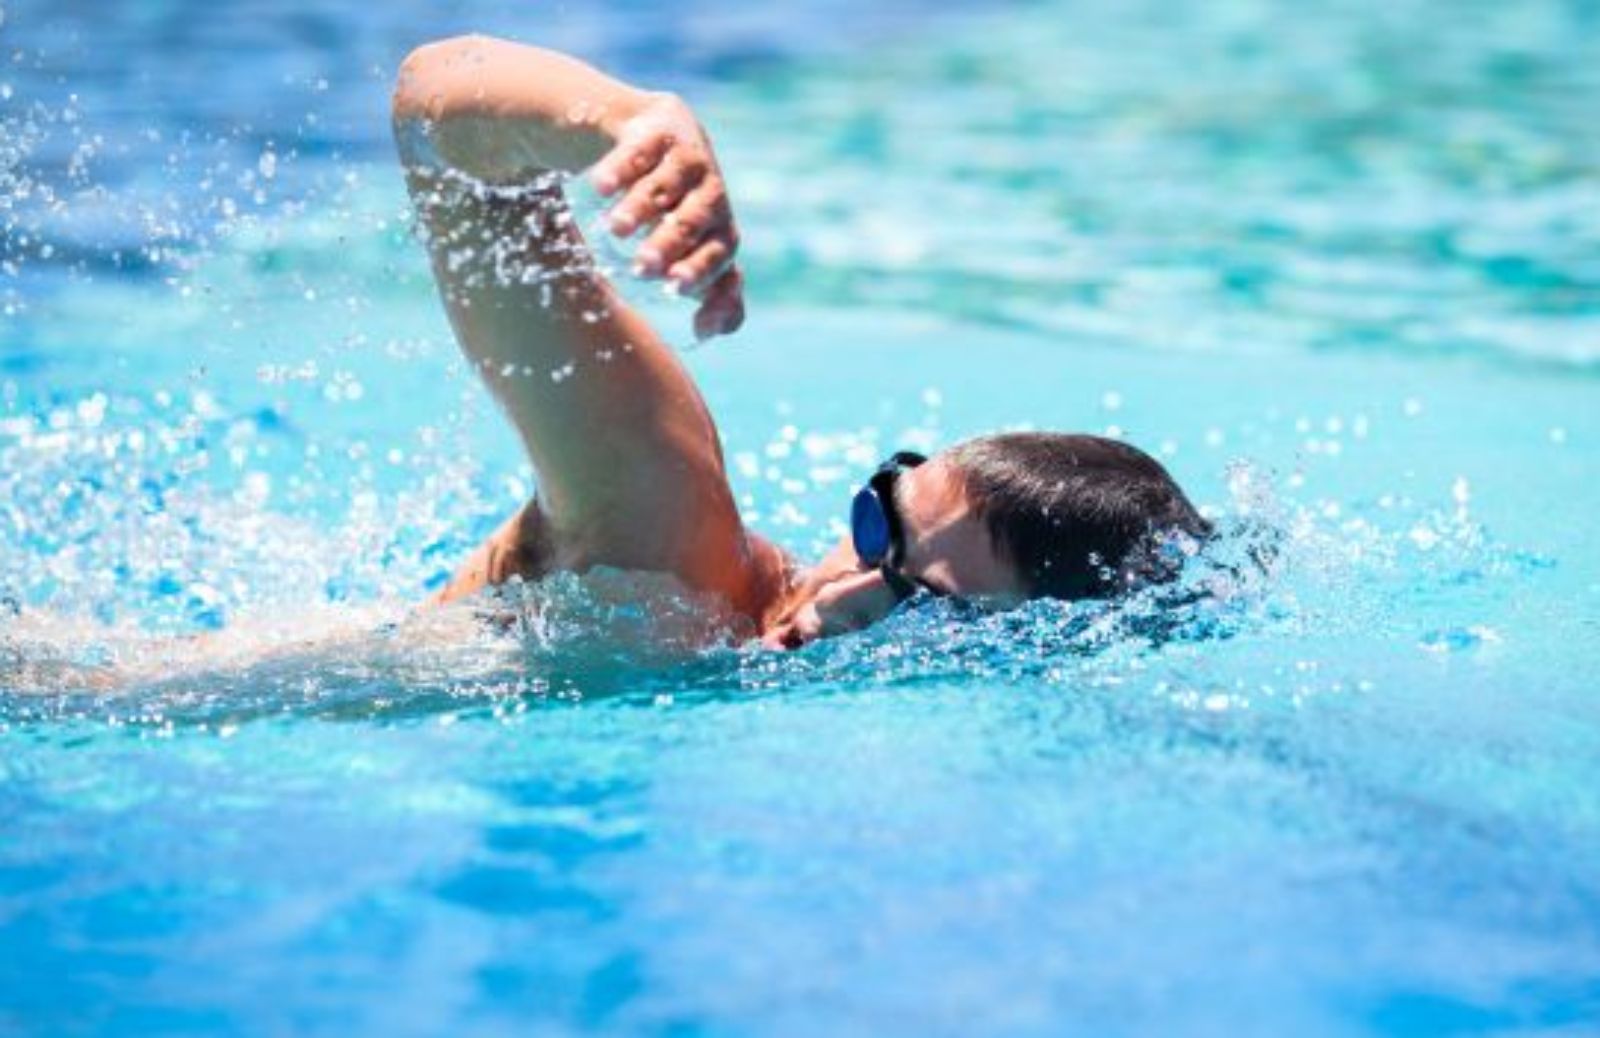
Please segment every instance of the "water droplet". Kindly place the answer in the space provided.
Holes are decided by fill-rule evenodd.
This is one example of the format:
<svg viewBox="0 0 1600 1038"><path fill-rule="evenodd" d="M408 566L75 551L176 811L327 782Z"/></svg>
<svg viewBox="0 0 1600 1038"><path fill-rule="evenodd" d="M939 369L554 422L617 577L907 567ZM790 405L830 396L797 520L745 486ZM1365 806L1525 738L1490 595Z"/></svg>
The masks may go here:
<svg viewBox="0 0 1600 1038"><path fill-rule="evenodd" d="M1418 645L1426 651L1441 654L1459 653L1478 648L1485 644L1501 641L1497 631L1482 625L1471 625L1464 627L1454 627L1432 631L1424 635Z"/></svg>

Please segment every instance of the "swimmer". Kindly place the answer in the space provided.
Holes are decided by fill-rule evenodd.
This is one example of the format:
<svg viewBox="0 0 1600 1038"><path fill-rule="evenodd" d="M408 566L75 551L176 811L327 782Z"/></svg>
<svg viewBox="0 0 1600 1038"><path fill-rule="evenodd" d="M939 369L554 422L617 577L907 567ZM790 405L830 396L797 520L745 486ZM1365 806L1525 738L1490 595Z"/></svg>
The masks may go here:
<svg viewBox="0 0 1600 1038"><path fill-rule="evenodd" d="M537 475L537 495L469 557L436 598L447 603L508 580L602 567L669 572L691 588L714 593L751 622L765 645L786 649L875 623L913 595L956 596L1007 606L1035 597L1108 598L1175 576L1185 545L1205 539L1210 527L1159 463L1130 445L1087 435L1019 433L978 437L928 457L904 452L887 459L848 503L851 533L819 562L806 568L744 525L730 488L717 429L699 390L673 351L597 270L566 206L561 180L584 171L611 204L609 226L619 236L639 235L634 270L696 298L695 334L705 337L735 333L744 319L743 277L737 259L740 232L711 139L683 98L636 88L559 53L477 35L424 44L401 64L393 99L394 135L440 293L459 344L515 426Z"/></svg>

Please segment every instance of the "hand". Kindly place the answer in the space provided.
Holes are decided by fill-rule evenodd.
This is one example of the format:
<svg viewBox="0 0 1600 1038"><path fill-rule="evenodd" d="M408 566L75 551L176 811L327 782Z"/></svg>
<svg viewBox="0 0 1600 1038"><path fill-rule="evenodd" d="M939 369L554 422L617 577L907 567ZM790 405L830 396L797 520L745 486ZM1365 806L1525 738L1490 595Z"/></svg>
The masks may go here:
<svg viewBox="0 0 1600 1038"><path fill-rule="evenodd" d="M649 231L635 253L635 273L668 279L677 290L702 301L695 317L695 332L701 339L736 331L744 319L743 276L734 261L740 239L725 184L707 134L686 103L672 95L653 95L643 108L621 125L612 149L596 163L590 178L602 196L623 195L608 215L612 231L625 238L643 227Z"/></svg>

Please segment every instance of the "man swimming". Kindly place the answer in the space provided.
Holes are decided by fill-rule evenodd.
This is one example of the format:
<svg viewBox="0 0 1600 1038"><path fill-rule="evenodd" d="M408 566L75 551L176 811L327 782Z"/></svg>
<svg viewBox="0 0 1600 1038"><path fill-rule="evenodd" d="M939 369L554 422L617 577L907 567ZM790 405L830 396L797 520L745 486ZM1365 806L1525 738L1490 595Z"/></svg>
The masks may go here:
<svg viewBox="0 0 1600 1038"><path fill-rule="evenodd" d="M568 211L559 178L587 169L600 194L617 199L608 219L617 235L642 234L634 269L699 299L695 330L702 338L737 331L744 314L738 228L710 138L682 98L632 88L566 55L477 35L425 44L403 61L392 101L396 139L438 286L459 344L515 425L537 475L538 495L473 553L437 598L447 602L509 580L601 566L672 573L691 588L715 593L753 623L764 644L788 648L871 624L915 594L979 598L1005 605L1036 597L1110 597L1173 576L1181 556L1173 545L1205 538L1208 526L1160 464L1133 446L1096 437L1045 432L978 437L932 456L899 453L884 463L851 502L851 534L809 570L743 524L727 479L717 428L695 384L670 348L598 272Z"/></svg>

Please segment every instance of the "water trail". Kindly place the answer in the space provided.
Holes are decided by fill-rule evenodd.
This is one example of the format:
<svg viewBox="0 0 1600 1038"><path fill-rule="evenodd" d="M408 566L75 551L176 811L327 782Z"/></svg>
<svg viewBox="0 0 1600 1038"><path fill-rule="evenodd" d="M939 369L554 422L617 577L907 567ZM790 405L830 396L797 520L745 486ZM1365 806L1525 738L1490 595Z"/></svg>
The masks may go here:
<svg viewBox="0 0 1600 1038"><path fill-rule="evenodd" d="M1238 639L1293 647L1395 630L1415 639L1417 598L1475 581L1494 589L1549 564L1495 543L1471 518L1468 494L1456 486L1446 504L1380 508L1374 516L1340 514L1284 496L1267 471L1243 464L1230 471L1228 503L1212 509L1220 537L1187 564L1179 581L1116 602L1036 603L1002 614L948 601L915 601L875 628L785 654L761 650L714 604L663 578L605 572L509 586L458 608L419 611L413 582L468 545L443 503L408 494L382 499L307 552L305 522L243 498L175 493L157 509L141 508L153 474L140 466L85 488L77 463L101 453L108 432L96 427L55 430L55 451L41 451L26 433L0 450L14 506L0 536L8 557L31 560L9 576L8 607L0 618L0 688L10 723L50 716L155 719L151 724L232 724L285 711L380 717L417 710L522 709L539 700L619 695L668 698L962 681L1060 685L1064 690L1115 685L1153 667L1172 670L1171 695L1215 699L1181 677L1193 645ZM1421 637L1423 649L1456 652L1492 635L1458 624ZM1271 676L1227 693L1236 702L1272 692ZM1303 692L1342 686L1311 673L1297 679ZM389 547L356 559L349 550L376 537ZM817 437L849 451L852 437L818 432Z"/></svg>

